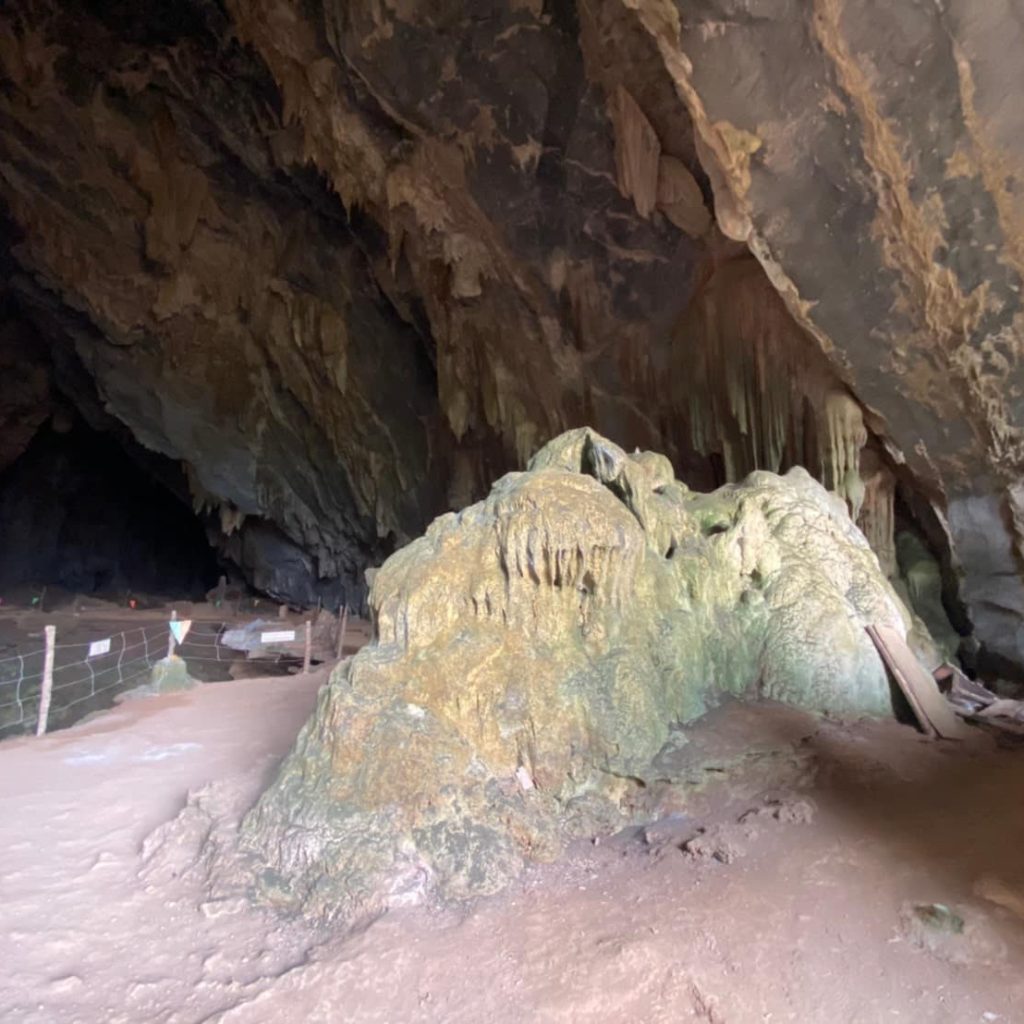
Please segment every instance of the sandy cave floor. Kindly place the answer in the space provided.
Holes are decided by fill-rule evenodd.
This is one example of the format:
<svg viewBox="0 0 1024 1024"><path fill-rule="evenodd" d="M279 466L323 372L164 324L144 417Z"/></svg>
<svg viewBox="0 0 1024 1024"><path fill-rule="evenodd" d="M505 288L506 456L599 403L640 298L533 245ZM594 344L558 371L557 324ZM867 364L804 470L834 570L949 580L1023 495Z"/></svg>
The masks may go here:
<svg viewBox="0 0 1024 1024"><path fill-rule="evenodd" d="M711 782L657 826L574 846L559 863L532 867L510 891L457 909L428 907L394 911L347 939L274 918L237 901L211 901L187 866L200 846L181 813L188 791L205 793L229 823L266 783L312 706L321 674L226 682L182 694L129 702L55 735L0 743L0 1019L6 1022L450 1022L706 1022L710 1024L1024 1021L1024 756L1010 751L973 753L924 742L911 729L889 722L844 726L768 705L724 707L702 721L678 749ZM913 909L946 905L964 924L937 913Z"/></svg>

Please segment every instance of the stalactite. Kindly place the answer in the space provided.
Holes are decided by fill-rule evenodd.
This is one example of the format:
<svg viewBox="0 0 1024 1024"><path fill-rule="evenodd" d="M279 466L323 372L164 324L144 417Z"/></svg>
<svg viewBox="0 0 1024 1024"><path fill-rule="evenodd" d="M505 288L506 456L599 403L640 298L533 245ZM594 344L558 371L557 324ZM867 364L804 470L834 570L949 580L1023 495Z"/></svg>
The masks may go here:
<svg viewBox="0 0 1024 1024"><path fill-rule="evenodd" d="M711 218L699 185L687 167L681 160L663 153L659 161L657 195L658 207L676 226L693 237L701 237L708 230Z"/></svg>
<svg viewBox="0 0 1024 1024"><path fill-rule="evenodd" d="M805 395L821 394L833 378L824 357L796 324L757 263L746 256L718 266L681 323L674 350L673 384L680 412L687 417L694 449L703 455L721 454L728 480L737 480L756 468L781 471L795 464L810 464L804 443Z"/></svg>
<svg viewBox="0 0 1024 1024"><path fill-rule="evenodd" d="M203 486L193 466L187 462L182 462L192 501L193 510L197 515L202 516L212 513L218 515L221 532L224 537L229 537L240 529L247 515L232 503L224 500L213 494Z"/></svg>
<svg viewBox="0 0 1024 1024"><path fill-rule="evenodd" d="M867 446L860 455L860 477L863 481L863 499L858 524L878 558L883 573L890 579L897 574L897 564L895 540L895 476L879 452L872 446Z"/></svg>
<svg viewBox="0 0 1024 1024"><path fill-rule="evenodd" d="M819 346L796 324L759 265L747 255L718 263L682 322L675 343L672 385L678 410L688 423L693 450L705 456L720 455L726 480L736 482L757 468L780 472L801 464L846 502L851 518L861 525L887 576L895 572L893 529L894 476L882 452L871 446L862 408L838 378Z"/></svg>
<svg viewBox="0 0 1024 1024"><path fill-rule="evenodd" d="M229 536L240 529L246 518L246 514L230 503L222 503L219 508L219 513L221 530L225 537Z"/></svg>
<svg viewBox="0 0 1024 1024"><path fill-rule="evenodd" d="M659 183L659 162L661 147L658 137L644 113L629 92L620 85L615 91L612 106L615 135L615 148L618 185L624 196L633 199L638 213L647 218L654 209L658 199Z"/></svg>
<svg viewBox="0 0 1024 1024"><path fill-rule="evenodd" d="M860 453L868 439L861 407L847 391L836 389L826 394L823 405L823 426L821 458L825 486L842 497L847 503L853 519L857 521L864 498L864 487L860 473Z"/></svg>

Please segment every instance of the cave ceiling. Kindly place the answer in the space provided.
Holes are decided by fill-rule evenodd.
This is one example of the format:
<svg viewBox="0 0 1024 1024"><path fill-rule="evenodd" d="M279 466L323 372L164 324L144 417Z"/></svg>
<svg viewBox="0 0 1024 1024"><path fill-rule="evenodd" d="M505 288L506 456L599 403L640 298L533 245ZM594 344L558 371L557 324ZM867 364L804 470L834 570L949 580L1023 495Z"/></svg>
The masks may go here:
<svg viewBox="0 0 1024 1024"><path fill-rule="evenodd" d="M223 547L268 594L302 600L361 592L363 569L420 532L435 514L464 505L559 431L588 423L623 446L664 450L691 485L707 487L756 469L803 464L868 514L898 487L941 549L980 640L1002 658L1024 662L1024 595L1019 566L1024 511L1020 329L1024 236L1021 179L1022 4L1010 0L885 3L880 0L480 0L187 0L181 2L11 0L0 9L0 192L4 282L0 305L0 466L12 460L59 405L117 424L143 446L183 465L195 507L220 519Z"/></svg>

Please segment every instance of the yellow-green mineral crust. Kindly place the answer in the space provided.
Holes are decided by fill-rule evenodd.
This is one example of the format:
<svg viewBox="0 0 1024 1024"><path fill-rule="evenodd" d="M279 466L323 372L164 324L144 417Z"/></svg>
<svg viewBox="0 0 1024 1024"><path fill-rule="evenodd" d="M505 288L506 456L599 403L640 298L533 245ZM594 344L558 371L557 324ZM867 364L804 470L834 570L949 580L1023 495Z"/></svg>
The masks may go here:
<svg viewBox="0 0 1024 1024"><path fill-rule="evenodd" d="M374 579L371 595L375 641L336 669L278 776L243 823L243 844L256 863L257 889L272 902L328 919L351 921L433 894L452 899L494 892L515 876L526 860L554 858L569 839L627 819L636 791L673 726L695 719L725 695L769 698L801 707L847 715L891 713L889 684L863 626L880 621L907 633L908 616L842 502L799 468L783 476L759 472L710 494L696 494L674 479L668 459L653 453L628 454L587 428L562 435L540 450L526 470L500 478L484 501L436 520L423 536L389 558Z"/></svg>

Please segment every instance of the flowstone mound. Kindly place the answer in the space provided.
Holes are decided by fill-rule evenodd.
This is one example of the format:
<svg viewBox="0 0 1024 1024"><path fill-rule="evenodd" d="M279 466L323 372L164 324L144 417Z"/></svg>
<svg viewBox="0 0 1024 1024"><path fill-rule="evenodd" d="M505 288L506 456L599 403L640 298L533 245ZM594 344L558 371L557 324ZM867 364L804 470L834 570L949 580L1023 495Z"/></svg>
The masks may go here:
<svg viewBox="0 0 1024 1024"><path fill-rule="evenodd" d="M668 459L653 453L628 454L586 428L556 438L535 456L527 471L502 477L484 501L434 521L425 535L391 557L375 576L371 596L377 639L335 671L278 776L243 823L241 843L257 864L258 889L270 901L322 917L352 920L435 893L450 899L494 892L519 872L525 860L554 858L568 840L627 821L673 725L695 719L725 695L760 696L811 709L846 714L890 714L890 687L864 625L883 622L906 634L909 618L842 504L799 468L782 477L761 472L710 494L696 494L674 479Z"/></svg>

